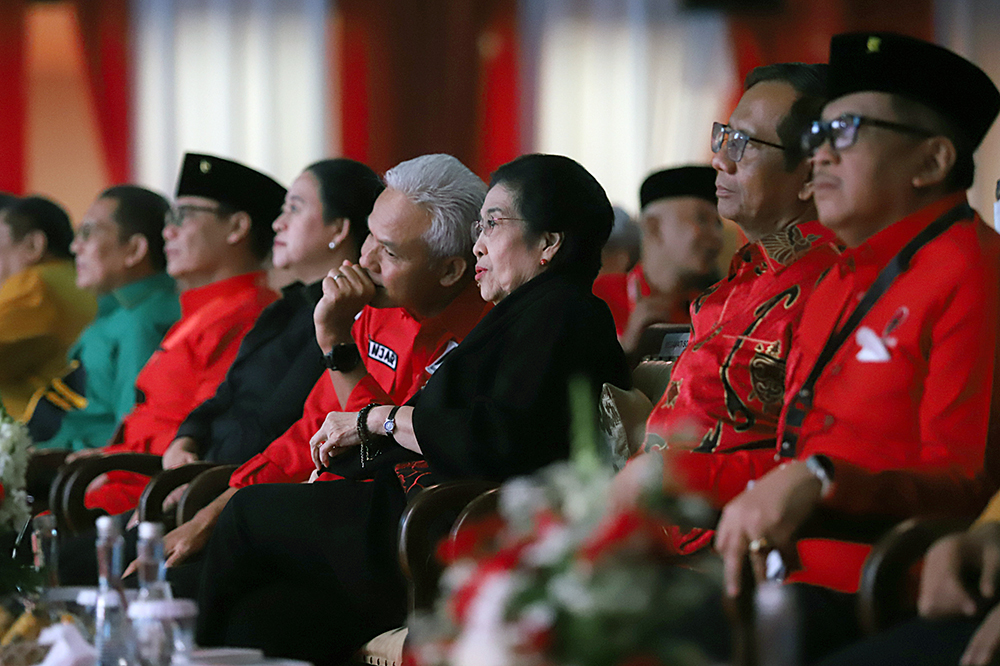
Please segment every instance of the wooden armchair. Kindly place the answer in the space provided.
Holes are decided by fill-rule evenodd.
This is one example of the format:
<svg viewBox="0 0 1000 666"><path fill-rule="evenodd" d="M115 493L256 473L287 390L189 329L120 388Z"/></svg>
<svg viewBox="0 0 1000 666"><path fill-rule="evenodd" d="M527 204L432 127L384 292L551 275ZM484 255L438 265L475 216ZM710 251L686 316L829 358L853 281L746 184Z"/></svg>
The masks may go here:
<svg viewBox="0 0 1000 666"><path fill-rule="evenodd" d="M152 454L132 453L118 453L116 454L84 457L62 465L50 487L48 506L49 510L56 515L60 530L65 534L77 534L92 528L98 517L107 513L99 509L88 509L83 502L88 485L100 475L112 471L128 471L151 477L162 470L161 457Z"/></svg>
<svg viewBox="0 0 1000 666"><path fill-rule="evenodd" d="M430 610L437 595L442 566L437 557L438 544L445 538L455 534L460 525L485 511L495 510L497 484L484 481L457 481L433 486L422 491L410 501L400 521L399 544L399 560L401 568L409 583L409 612ZM404 626L375 637L356 653L354 662L378 666L401 666L404 643L409 632Z"/></svg>
<svg viewBox="0 0 1000 666"><path fill-rule="evenodd" d="M866 635L878 633L916 614L916 591L910 584L909 573L929 546L939 537L968 526L968 519L935 517L910 519L899 522L892 518L878 517L864 518L820 510L799 531L798 538L824 538L872 545L872 549L864 564L857 599L857 615L859 624ZM759 620L756 614L757 583L748 560L744 565L741 595L736 599L727 601L727 610L734 629L734 664L741 666L755 666L761 662L757 637L783 635L787 627L768 626L762 623L778 621L773 619ZM772 595L793 594L789 588L768 591Z"/></svg>
<svg viewBox="0 0 1000 666"><path fill-rule="evenodd" d="M29 458L26 473L26 487L33 516L45 511L49 510L49 498L50 490L60 468L69 454L70 449L38 449L33 452Z"/></svg>
<svg viewBox="0 0 1000 666"><path fill-rule="evenodd" d="M140 497L138 509L140 520L163 523L168 529L188 521L202 508L227 488L230 477L237 465L221 465L212 462L198 461L180 467L164 470L155 476L146 487ZM174 490L184 484L188 484L178 503L174 514L168 515L163 512L163 502Z"/></svg>

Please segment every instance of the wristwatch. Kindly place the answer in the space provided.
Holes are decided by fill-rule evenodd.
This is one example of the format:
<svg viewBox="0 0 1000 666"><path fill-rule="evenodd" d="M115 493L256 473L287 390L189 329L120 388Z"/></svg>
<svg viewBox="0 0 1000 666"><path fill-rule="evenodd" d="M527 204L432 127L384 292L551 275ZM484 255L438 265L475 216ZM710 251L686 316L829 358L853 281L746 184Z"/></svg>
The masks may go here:
<svg viewBox="0 0 1000 666"><path fill-rule="evenodd" d="M349 372L355 369L361 361L361 356L356 343L334 345L330 352L326 353L323 358L327 368L332 371Z"/></svg>
<svg viewBox="0 0 1000 666"><path fill-rule="evenodd" d="M835 468L833 463L827 456L820 454L815 454L808 457L805 462L807 469L821 482L821 497L825 497L829 495L834 479Z"/></svg>
<svg viewBox="0 0 1000 666"><path fill-rule="evenodd" d="M387 418L384 422L383 427L388 438L395 443L394 435L396 428L395 416L400 407L401 406L393 406Z"/></svg>

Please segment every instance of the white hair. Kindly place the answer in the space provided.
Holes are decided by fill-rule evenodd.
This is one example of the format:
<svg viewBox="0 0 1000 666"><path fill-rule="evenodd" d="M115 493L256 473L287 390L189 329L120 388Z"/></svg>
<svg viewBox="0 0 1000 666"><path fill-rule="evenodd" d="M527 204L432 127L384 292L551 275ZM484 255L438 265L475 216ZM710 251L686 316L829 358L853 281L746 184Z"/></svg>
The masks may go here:
<svg viewBox="0 0 1000 666"><path fill-rule="evenodd" d="M473 243L470 230L471 222L477 219L487 190L485 183L455 157L445 154L431 154L418 157L401 163L386 172L384 179L386 186L402 193L411 201L428 209L432 215L431 228L423 235L433 256L438 257L471 255Z"/></svg>

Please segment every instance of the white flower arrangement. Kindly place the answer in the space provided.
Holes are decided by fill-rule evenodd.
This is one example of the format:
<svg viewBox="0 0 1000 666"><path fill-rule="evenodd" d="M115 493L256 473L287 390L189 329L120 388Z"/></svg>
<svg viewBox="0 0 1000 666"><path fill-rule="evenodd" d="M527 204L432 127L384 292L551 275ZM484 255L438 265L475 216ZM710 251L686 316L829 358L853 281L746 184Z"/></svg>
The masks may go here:
<svg viewBox="0 0 1000 666"><path fill-rule="evenodd" d="M26 476L31 440L25 425L13 420L0 403L0 533L20 530L30 517L26 487Z"/></svg>
<svg viewBox="0 0 1000 666"><path fill-rule="evenodd" d="M700 652L672 629L687 612L700 606L715 585L715 576L692 572L688 567L679 567L664 529L676 520L690 520L706 509L702 503L686 498L659 498L655 506L644 503L626 510L607 511L613 471L578 461L553 465L530 477L511 480L501 488L499 535L490 524L466 546L467 553L451 553L454 560L441 579L444 594L433 614L411 618L412 656L419 666L664 666L690 666L707 662ZM474 545L480 538L492 543L496 537L497 549L485 555Z"/></svg>

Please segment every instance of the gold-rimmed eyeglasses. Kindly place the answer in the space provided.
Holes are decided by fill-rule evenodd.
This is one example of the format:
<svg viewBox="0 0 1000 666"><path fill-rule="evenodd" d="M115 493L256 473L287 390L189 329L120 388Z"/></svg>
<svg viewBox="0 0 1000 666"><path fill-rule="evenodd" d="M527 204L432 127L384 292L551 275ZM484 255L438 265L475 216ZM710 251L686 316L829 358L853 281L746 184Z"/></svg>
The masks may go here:
<svg viewBox="0 0 1000 666"><path fill-rule="evenodd" d="M521 218L505 217L488 217L485 219L480 219L474 220L471 224L471 231L473 240L477 240L482 235L489 237L497 226L503 222L508 221L527 221Z"/></svg>

